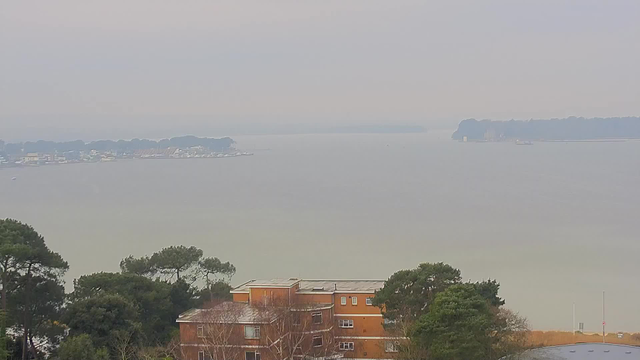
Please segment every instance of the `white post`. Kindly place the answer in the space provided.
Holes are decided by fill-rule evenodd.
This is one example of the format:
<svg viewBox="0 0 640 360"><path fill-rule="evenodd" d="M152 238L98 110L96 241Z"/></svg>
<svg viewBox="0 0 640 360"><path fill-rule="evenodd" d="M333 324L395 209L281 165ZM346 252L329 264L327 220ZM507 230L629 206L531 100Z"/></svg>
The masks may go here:
<svg viewBox="0 0 640 360"><path fill-rule="evenodd" d="M576 332L575 328L576 310L576 305L577 304L573 303L572 324L572 333L574 336Z"/></svg>
<svg viewBox="0 0 640 360"><path fill-rule="evenodd" d="M603 296L602 301L603 307L602 311L603 319L602 326L603 324L603 343L605 343L605 327L606 323L605 316L605 291L603 291Z"/></svg>

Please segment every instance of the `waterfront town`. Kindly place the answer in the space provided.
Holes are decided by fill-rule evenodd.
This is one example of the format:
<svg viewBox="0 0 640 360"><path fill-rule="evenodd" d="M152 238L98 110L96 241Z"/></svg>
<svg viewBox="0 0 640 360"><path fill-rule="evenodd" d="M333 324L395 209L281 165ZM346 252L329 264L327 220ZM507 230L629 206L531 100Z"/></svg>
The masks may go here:
<svg viewBox="0 0 640 360"><path fill-rule="evenodd" d="M100 162L110 162L119 159L178 159L201 158L223 158L254 155L251 153L238 151L224 152L213 152L200 147L185 149L172 148L164 149L153 149L139 150L132 153L120 153L113 151L102 151L92 150L87 152L83 151L72 151L59 154L57 153L26 153L25 155L13 156L0 155L0 167L30 166L49 165L55 165L75 163Z"/></svg>
<svg viewBox="0 0 640 360"><path fill-rule="evenodd" d="M139 141L120 142L105 141L86 144L82 142L64 143L46 143L40 146L36 143L14 144L4 145L0 141L0 167L16 167L81 163L110 162L123 159L187 159L224 158L253 155L252 153L241 151L235 148L231 139L213 139L189 137L183 137L166 140L159 142L145 140Z"/></svg>

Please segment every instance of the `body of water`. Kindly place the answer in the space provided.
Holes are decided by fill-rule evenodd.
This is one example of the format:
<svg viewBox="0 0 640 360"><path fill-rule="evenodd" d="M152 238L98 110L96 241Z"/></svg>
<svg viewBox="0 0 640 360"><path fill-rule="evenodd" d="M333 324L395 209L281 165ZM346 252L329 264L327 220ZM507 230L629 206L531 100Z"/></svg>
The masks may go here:
<svg viewBox="0 0 640 360"><path fill-rule="evenodd" d="M537 143L533 146L517 146L512 143L460 143L449 140L449 132L420 134L254 136L237 138L239 148L255 152L255 156L223 159L139 160L0 170L0 218L11 217L32 224L71 265L66 282L86 273L118 270L119 261L128 255L149 255L165 246L181 244L201 247L207 255L233 262L238 269L233 284L253 278L286 277L325 278L386 278L396 270L414 267L421 262L446 262L461 269L465 280L499 279L507 306L528 317L534 329L571 329L572 303L577 303L577 321L585 323L585 331L601 330L601 291L607 290L608 328L614 331L640 331L640 290L636 280L640 270L640 142L584 143Z"/></svg>

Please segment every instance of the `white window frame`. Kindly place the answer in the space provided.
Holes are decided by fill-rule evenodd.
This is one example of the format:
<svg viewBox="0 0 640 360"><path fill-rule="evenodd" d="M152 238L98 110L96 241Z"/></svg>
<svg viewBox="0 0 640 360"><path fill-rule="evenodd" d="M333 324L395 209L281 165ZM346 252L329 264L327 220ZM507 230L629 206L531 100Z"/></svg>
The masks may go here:
<svg viewBox="0 0 640 360"><path fill-rule="evenodd" d="M338 323L339 328L354 328L354 320L350 319L340 319L339 318Z"/></svg>
<svg viewBox="0 0 640 360"><path fill-rule="evenodd" d="M316 313L312 313L311 318L312 316L312 324L317 325L321 324L323 323L323 319L322 312L314 312ZM316 322L315 319L318 318L321 320L318 322Z"/></svg>
<svg viewBox="0 0 640 360"><path fill-rule="evenodd" d="M373 298L369 297L367 297L366 300L366 305L368 306L372 306L373 304Z"/></svg>
<svg viewBox="0 0 640 360"><path fill-rule="evenodd" d="M339 345L339 349L343 351L354 351L355 349L354 342L340 342Z"/></svg>
<svg viewBox="0 0 640 360"><path fill-rule="evenodd" d="M246 339L250 339L255 340L260 339L260 328L259 326L251 325L245 325L244 328L244 338ZM247 329L249 328L253 328L253 337L249 336L247 336Z"/></svg>
<svg viewBox="0 0 640 360"><path fill-rule="evenodd" d="M346 304L347 306L347 298L346 296L342 296L341 299L341 305L345 306Z"/></svg>
<svg viewBox="0 0 640 360"><path fill-rule="evenodd" d="M351 303L354 307L355 306L358 304L358 300L357 296L352 296L351 301L352 299Z"/></svg>
<svg viewBox="0 0 640 360"><path fill-rule="evenodd" d="M385 352L388 353L397 353L399 352L398 345L399 347L399 342L397 341L386 341L385 344Z"/></svg>
<svg viewBox="0 0 640 360"><path fill-rule="evenodd" d="M323 339L322 335L317 335L319 336L313 336L312 341L312 346L315 347L322 347L323 345ZM320 339L320 343L319 345L315 345L315 341L316 339Z"/></svg>
<svg viewBox="0 0 640 360"><path fill-rule="evenodd" d="M197 336L198 338L202 338L205 337L204 332L204 325L197 325Z"/></svg>
<svg viewBox="0 0 640 360"><path fill-rule="evenodd" d="M250 353L254 353L254 359L257 360L261 360L260 352L258 351L245 351L245 360L247 359L247 354Z"/></svg>
<svg viewBox="0 0 640 360"><path fill-rule="evenodd" d="M198 354L198 360L205 360L205 355L204 351L199 351Z"/></svg>

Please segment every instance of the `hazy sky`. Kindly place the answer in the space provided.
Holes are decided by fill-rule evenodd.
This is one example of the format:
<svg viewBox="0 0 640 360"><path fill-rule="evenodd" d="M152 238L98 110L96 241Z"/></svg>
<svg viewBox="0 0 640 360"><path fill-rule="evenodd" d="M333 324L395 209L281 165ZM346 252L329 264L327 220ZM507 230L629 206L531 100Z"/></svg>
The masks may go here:
<svg viewBox="0 0 640 360"><path fill-rule="evenodd" d="M185 134L208 135L281 131L285 126L308 127L363 124L415 124L433 128L452 128L463 118L519 119L576 116L617 116L640 115L640 1L539 0L531 1L330 1L160 1L156 0L56 1L0 0L0 137L6 140L153 137Z"/></svg>

